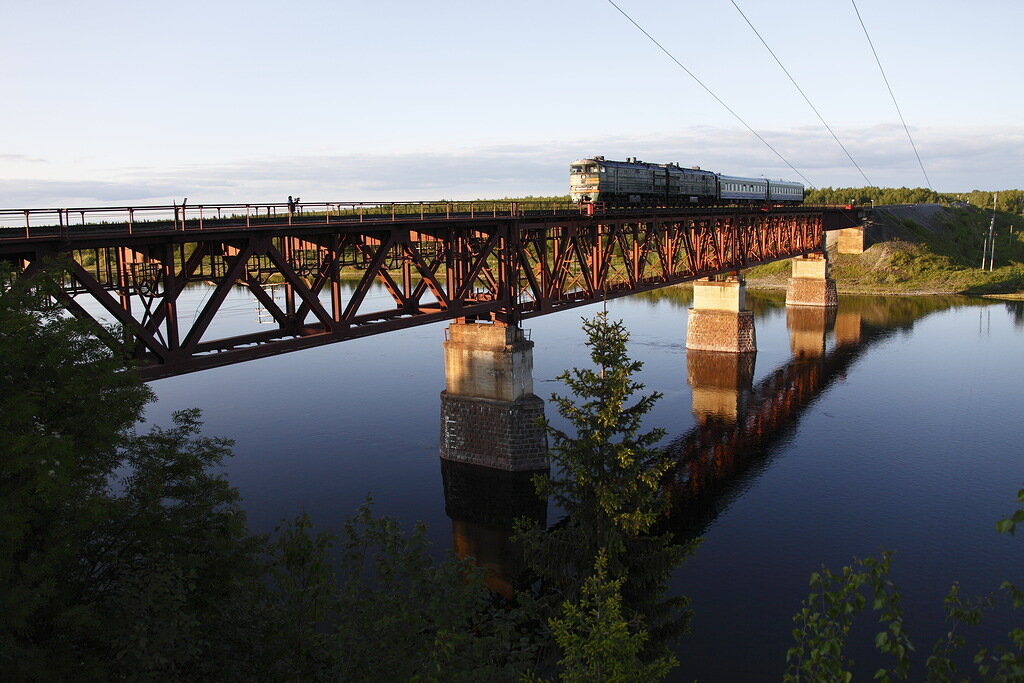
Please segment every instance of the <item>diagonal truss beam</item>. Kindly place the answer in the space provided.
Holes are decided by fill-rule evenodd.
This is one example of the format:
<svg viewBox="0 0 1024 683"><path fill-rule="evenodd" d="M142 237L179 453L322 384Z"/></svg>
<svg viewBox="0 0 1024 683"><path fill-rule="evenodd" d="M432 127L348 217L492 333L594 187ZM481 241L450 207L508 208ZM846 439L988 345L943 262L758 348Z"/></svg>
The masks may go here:
<svg viewBox="0 0 1024 683"><path fill-rule="evenodd" d="M443 320L480 319L506 323L771 261L823 249L823 214L810 211L769 211L732 209L728 211L622 212L611 217L582 216L467 219L460 217L426 226L407 223L325 226L280 226L229 233L172 231L118 237L65 236L61 242L16 242L0 239L0 257L19 264L26 276L45 255L64 253L72 257L70 284L60 299L72 314L86 319L101 314L114 319L134 341L136 356L147 378L175 374ZM204 340L233 287L247 287L272 326L215 340ZM181 311L183 292L198 281L212 286L195 311ZM141 268L147 275L145 292L133 277ZM267 293L270 285L282 287L284 302ZM177 326L190 320L179 343ZM80 255L94 256L87 269ZM320 299L327 291L330 304Z"/></svg>

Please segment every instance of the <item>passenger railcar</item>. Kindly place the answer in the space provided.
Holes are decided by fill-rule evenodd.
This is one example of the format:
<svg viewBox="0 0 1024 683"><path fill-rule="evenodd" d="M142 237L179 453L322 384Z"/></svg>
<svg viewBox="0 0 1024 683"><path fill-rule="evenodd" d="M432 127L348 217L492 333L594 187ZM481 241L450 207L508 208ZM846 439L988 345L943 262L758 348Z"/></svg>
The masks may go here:
<svg viewBox="0 0 1024 683"><path fill-rule="evenodd" d="M621 161L606 160L602 155L575 161L570 165L570 196L577 203L604 203L611 206L673 206L748 203L794 204L803 202L804 185L796 182L722 175L696 167L686 168L674 163L664 164L647 163L631 158Z"/></svg>
<svg viewBox="0 0 1024 683"><path fill-rule="evenodd" d="M763 178L751 178L719 175L719 199L726 203L763 202L767 201L768 193L768 182Z"/></svg>
<svg viewBox="0 0 1024 683"><path fill-rule="evenodd" d="M769 201L773 203L802 203L804 196L804 186L800 183L790 181L776 180L768 180L769 188Z"/></svg>

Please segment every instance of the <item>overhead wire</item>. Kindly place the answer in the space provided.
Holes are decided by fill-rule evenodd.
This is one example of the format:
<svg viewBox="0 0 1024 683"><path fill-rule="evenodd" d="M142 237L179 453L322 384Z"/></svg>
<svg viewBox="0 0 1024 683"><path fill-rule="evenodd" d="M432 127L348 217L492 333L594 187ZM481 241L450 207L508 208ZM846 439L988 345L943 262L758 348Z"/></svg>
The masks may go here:
<svg viewBox="0 0 1024 683"><path fill-rule="evenodd" d="M857 7L855 0L850 0L863 30L887 88L914 152L927 184L928 188L932 189L931 183L911 134L886 75L865 24Z"/></svg>
<svg viewBox="0 0 1024 683"><path fill-rule="evenodd" d="M702 81L628 14L612 0L606 0L678 66L685 72L713 98L720 104L750 132L767 147L795 173L808 184L811 188L815 187L813 183L791 163L723 100L717 95Z"/></svg>
<svg viewBox="0 0 1024 683"><path fill-rule="evenodd" d="M749 19L734 0L729 0L734 7L771 55L812 110L818 117L822 124L841 148L848 158L864 179L868 186L874 186L848 150L839 139L836 134L788 70Z"/></svg>

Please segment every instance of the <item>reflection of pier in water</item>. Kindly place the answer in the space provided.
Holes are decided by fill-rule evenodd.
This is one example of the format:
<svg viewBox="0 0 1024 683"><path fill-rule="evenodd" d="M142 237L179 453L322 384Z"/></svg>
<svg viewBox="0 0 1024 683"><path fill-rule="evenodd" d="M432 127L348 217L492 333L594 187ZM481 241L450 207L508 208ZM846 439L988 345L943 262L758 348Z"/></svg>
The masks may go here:
<svg viewBox="0 0 1024 683"><path fill-rule="evenodd" d="M754 361L753 356L689 351L686 357L698 425L671 442L667 449L676 463L669 486L671 527L680 537L698 537L728 504L742 493L769 462L775 446L791 435L804 411L872 345L894 333L895 327L865 323L859 310L842 310L838 312L806 307L786 307L787 322L793 358L753 386ZM826 335L835 329L835 345L826 352Z"/></svg>
<svg viewBox="0 0 1024 683"><path fill-rule="evenodd" d="M513 588L525 571L521 551L509 541L516 519L525 518L542 526L547 524L547 502L538 497L532 479L537 471L507 471L471 464L441 459L446 512L452 522L453 548L458 558L473 557L478 565L484 569L486 585L494 592L511 597Z"/></svg>
<svg viewBox="0 0 1024 683"><path fill-rule="evenodd" d="M954 297L878 298L844 297L837 312L818 307L786 307L792 359L754 385L755 354L687 351L687 365L698 425L669 443L668 450L677 463L667 487L671 504L668 523L681 540L698 536L737 497L769 463L774 449L792 434L803 412L871 347L928 314L955 306L963 300ZM446 511L452 523L454 549L459 557L474 557L485 570L488 584L494 591L508 596L524 569L518 550L507 540L520 516L546 525L547 504L536 497L531 477L547 470L507 471L441 458ZM777 308L771 297L756 296L754 309ZM825 340L834 332L834 342L829 348ZM442 451L448 430L442 429Z"/></svg>

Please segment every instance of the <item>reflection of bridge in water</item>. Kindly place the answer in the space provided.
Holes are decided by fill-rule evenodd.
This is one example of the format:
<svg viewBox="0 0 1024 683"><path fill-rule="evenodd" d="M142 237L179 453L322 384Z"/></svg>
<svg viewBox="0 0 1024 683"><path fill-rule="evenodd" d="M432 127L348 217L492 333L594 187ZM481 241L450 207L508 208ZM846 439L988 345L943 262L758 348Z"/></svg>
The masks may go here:
<svg viewBox="0 0 1024 683"><path fill-rule="evenodd" d="M833 309L789 307L786 312L793 358L753 385L754 355L693 351L687 353L688 380L693 390L693 409L699 423L666 447L676 464L667 485L670 502L670 525L678 535L688 538L699 536L726 506L741 493L769 462L775 448L795 430L802 415L871 345L888 337L894 329L865 323L860 311L848 310L841 304L838 313ZM826 334L835 329L835 346L826 351Z"/></svg>
<svg viewBox="0 0 1024 683"><path fill-rule="evenodd" d="M693 409L699 424L673 440L667 448L676 463L667 486L670 500L669 525L680 538L691 538L701 535L720 513L749 486L765 468L815 399L844 377L849 368L873 346L931 313L963 304L961 298L940 296L891 298L846 296L840 300L838 310L798 306L785 307L793 358L753 386L754 354L725 354L687 350L688 379L693 391ZM826 351L826 336L834 330L834 344Z"/></svg>
<svg viewBox="0 0 1024 683"><path fill-rule="evenodd" d="M538 472L507 471L441 459L446 512L452 522L453 550L459 558L471 557L484 569L487 585L494 592L510 597L525 571L521 553L509 540L517 519L524 518L542 526L547 524L547 502L538 497L532 479Z"/></svg>
<svg viewBox="0 0 1024 683"><path fill-rule="evenodd" d="M687 350L687 370L697 425L672 440L666 448L676 463L666 485L670 505L666 517L667 526L682 540L699 536L733 500L737 498L767 466L813 402L836 382L871 348L928 313L954 305L951 299L885 300L852 297L843 299L838 308L791 306L785 308L792 358L753 385L755 354ZM512 472L442 460L447 514L452 520L455 551L461 556L473 556L486 568L491 588L507 594L523 570L520 557L507 540L517 516L546 523L546 505L534 495L529 472Z"/></svg>

